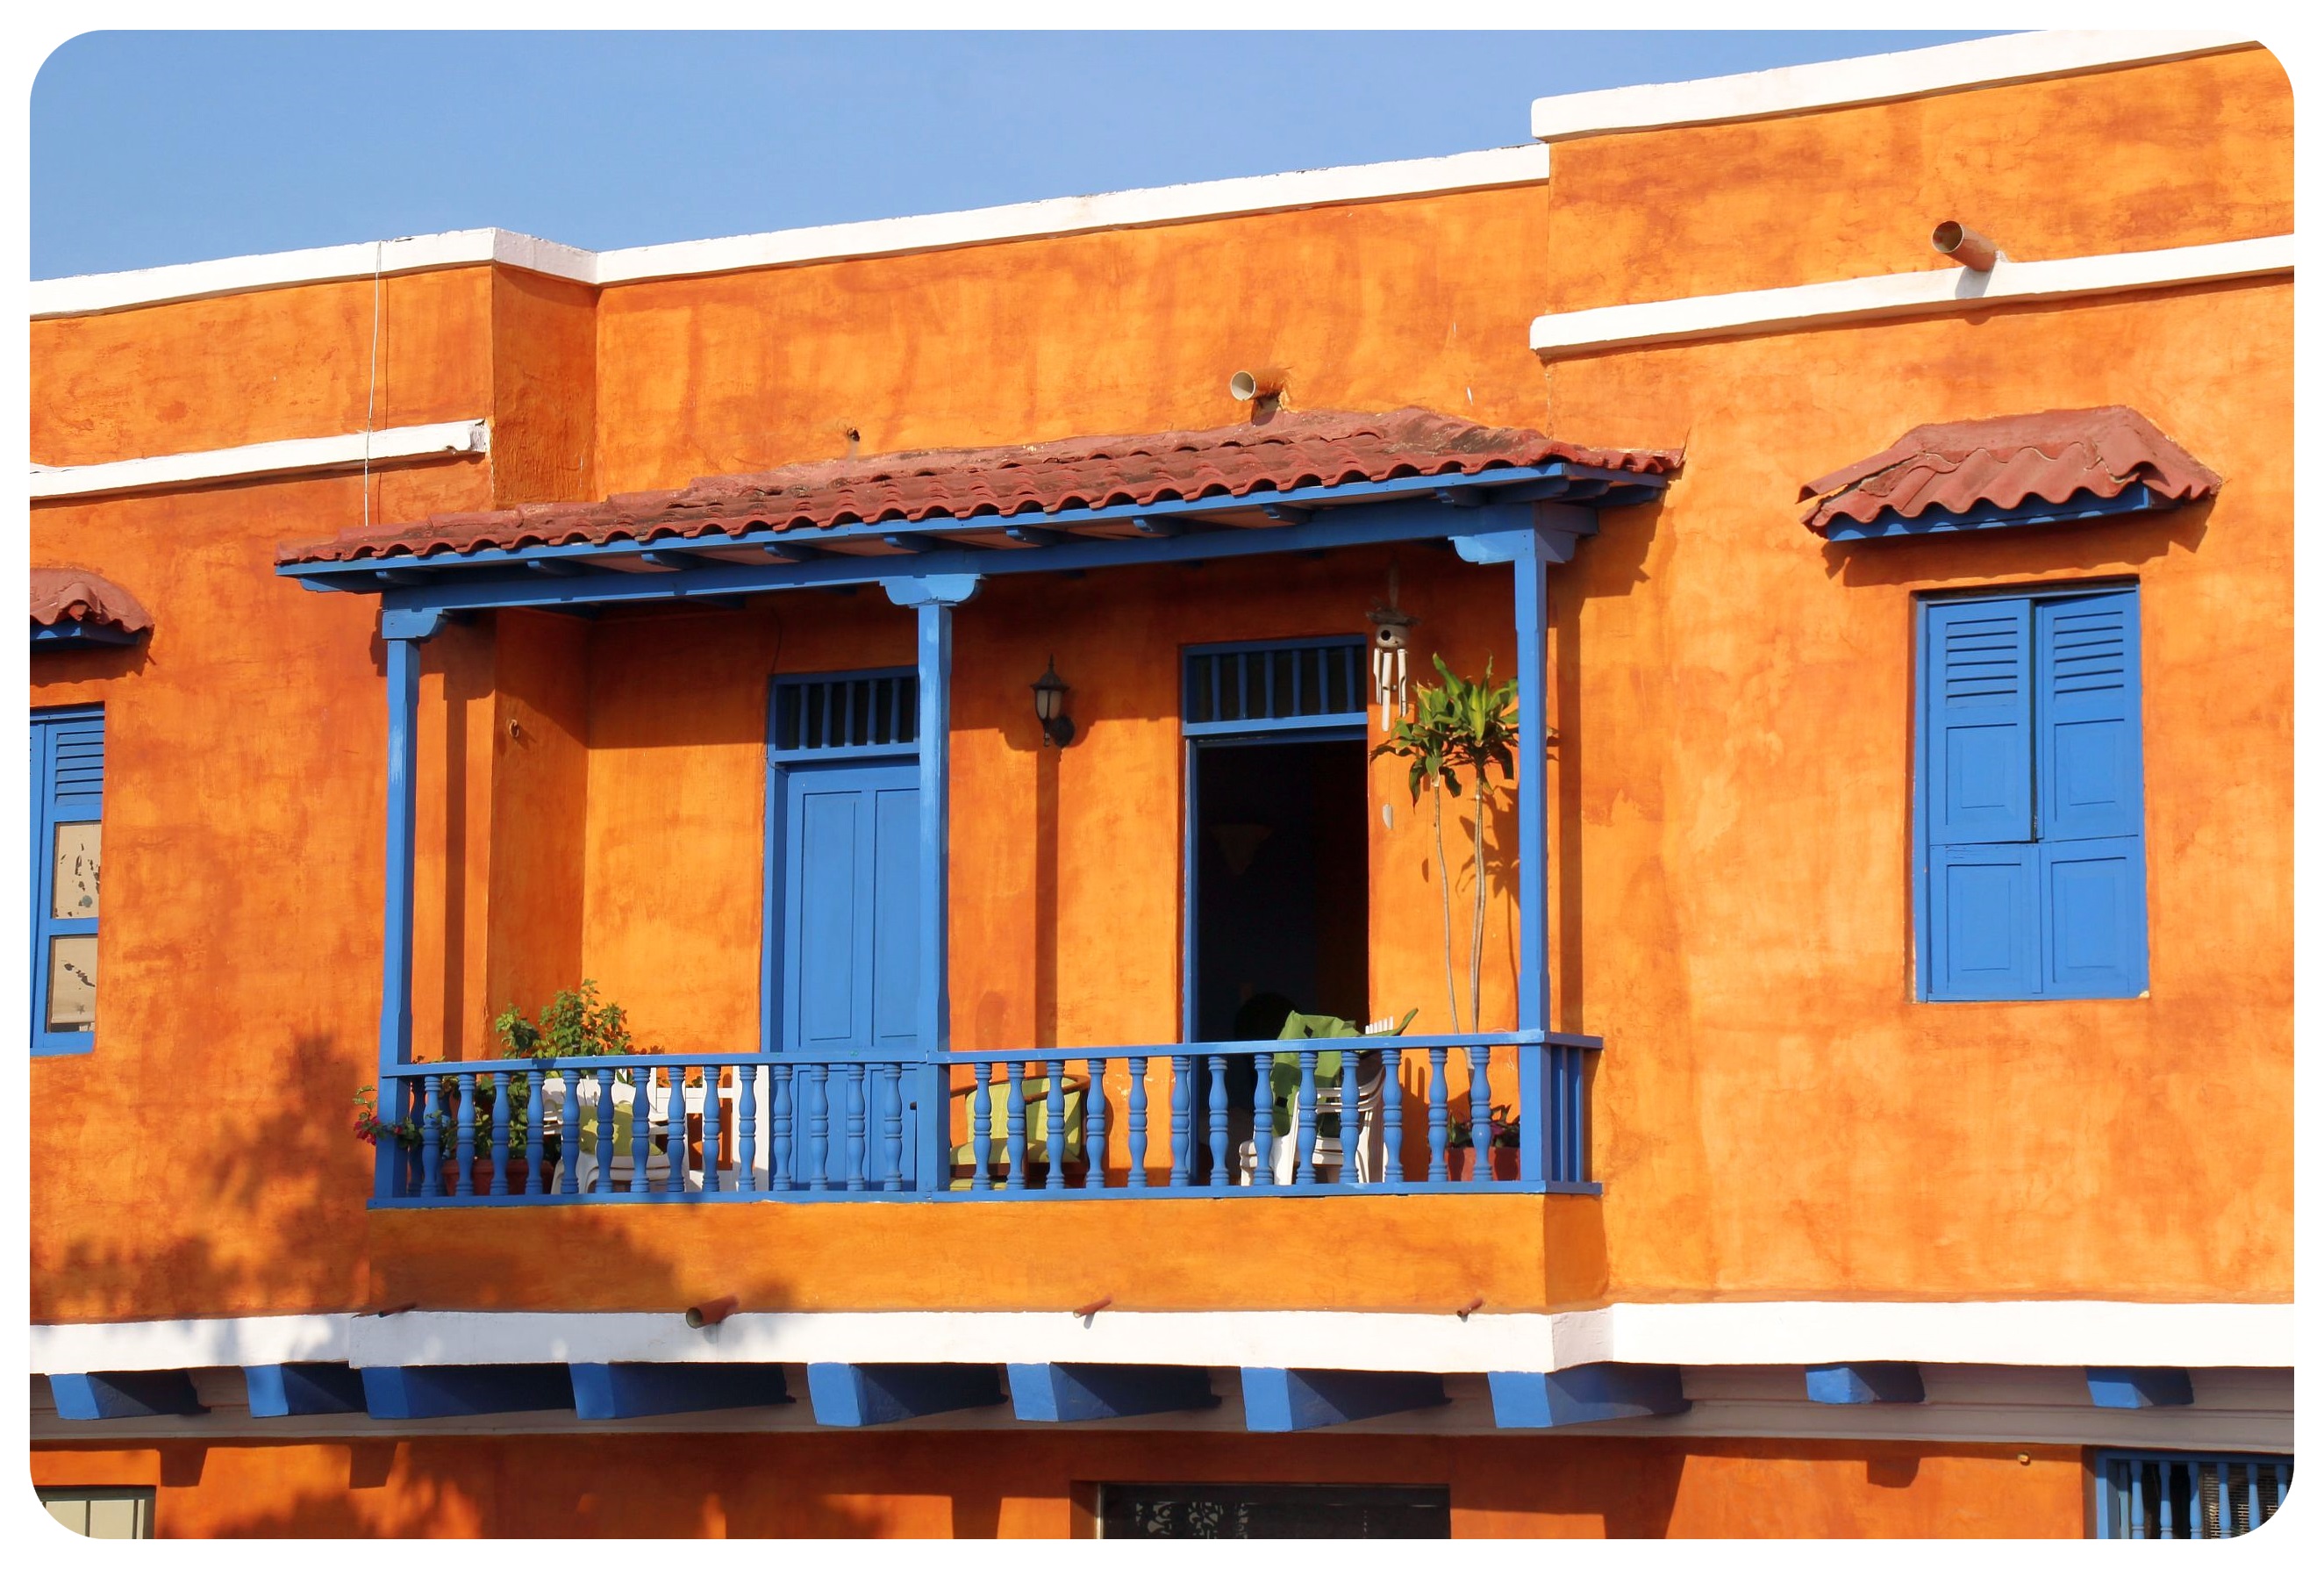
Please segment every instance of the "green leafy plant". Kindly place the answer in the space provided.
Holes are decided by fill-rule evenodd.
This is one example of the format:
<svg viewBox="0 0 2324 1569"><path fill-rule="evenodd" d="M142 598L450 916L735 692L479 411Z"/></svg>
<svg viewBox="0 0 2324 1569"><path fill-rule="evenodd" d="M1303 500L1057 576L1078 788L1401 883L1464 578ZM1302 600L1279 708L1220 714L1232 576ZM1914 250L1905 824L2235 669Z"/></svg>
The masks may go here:
<svg viewBox="0 0 2324 1569"><path fill-rule="evenodd" d="M359 1089L353 1101L356 1110L353 1131L359 1140L376 1147L380 1137L387 1137L407 1148L418 1148L421 1141L421 1129L418 1119L408 1117L391 1121L380 1118L375 1098L375 1085L366 1084Z"/></svg>
<svg viewBox="0 0 2324 1569"><path fill-rule="evenodd" d="M1486 881L1484 826L1494 768L1506 778L1512 772L1517 728L1517 680L1494 683L1489 660L1481 680L1463 680L1438 656L1431 657L1443 683L1415 688L1413 716L1397 720L1388 737L1375 747L1371 756L1394 755L1410 760L1409 786L1416 806L1425 793L1432 801L1443 927L1448 1007L1454 1033L1462 1029L1457 997L1449 867L1443 839L1443 795L1462 796L1464 771L1474 790L1475 896L1470 944L1470 1029L1480 1028Z"/></svg>
<svg viewBox="0 0 2324 1569"><path fill-rule="evenodd" d="M493 1026L503 1043L503 1057L586 1057L629 1055L634 1050L622 1008L600 1001L593 980L584 979L577 990L561 989L540 1010L537 1022L529 1020L512 1004L494 1020Z"/></svg>

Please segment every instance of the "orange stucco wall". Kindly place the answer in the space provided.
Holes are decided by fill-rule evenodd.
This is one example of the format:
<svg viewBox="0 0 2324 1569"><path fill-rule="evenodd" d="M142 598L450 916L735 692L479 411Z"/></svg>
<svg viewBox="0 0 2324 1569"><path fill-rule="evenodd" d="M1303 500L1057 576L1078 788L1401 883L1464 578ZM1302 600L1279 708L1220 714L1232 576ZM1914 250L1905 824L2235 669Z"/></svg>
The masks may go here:
<svg viewBox="0 0 2324 1569"><path fill-rule="evenodd" d="M330 1443L171 1443L150 1448L43 1447L32 1455L36 1485L154 1486L157 1536L1064 1537L1088 1534L1096 1486L1108 1482L1362 1483L1447 1487L1454 1537L2079 1537L2084 1534L2086 1474L2079 1450L1778 1441L1315 1435L1005 1433L383 1439Z"/></svg>
<svg viewBox="0 0 2324 1569"><path fill-rule="evenodd" d="M97 1052L33 1064L33 1317L45 1320L297 1311L367 1305L670 1307L747 1278L754 1306L1540 1306L1708 1296L2288 1299L2290 1289L2290 289L2280 280L1536 363L1525 326L1538 309L1926 267L1928 225L1959 215L2027 257L2186 244L2289 230L2289 96L2270 57L2245 54L1748 125L1561 144L1549 185L589 291L481 267L387 281L383 423L492 415L493 454L375 471L375 517L623 491L839 452L851 426L869 450L1223 423L1233 368L1286 364L1296 408L1422 406L1584 441L1687 447L1687 466L1663 504L1613 513L1554 581L1553 959L1556 1020L1609 1040L1595 1084L1595 1160L1605 1199L1336 1200L1328 1268L1230 1269L1312 1243L1311 1206L1211 1202L1079 1206L727 1206L691 1216L373 1214L345 1103L374 1058L384 720L372 606L274 579L272 547L360 517L355 479L272 481L34 508L32 559L105 571L156 613L144 649L35 656L33 703L106 702L111 750ZM766 677L908 660L909 616L871 594L786 595L741 613L485 616L430 643L424 666L416 1018L421 1056L486 1054L492 1014L588 974L664 1050L733 1050L758 1037ZM1169 1039L1180 994L1177 648L1192 641L1361 631L1390 560L1378 551L991 583L957 618L952 982L954 1038L984 1048ZM2140 1001L1937 1007L1910 1001L1911 595L1928 587L2131 575L2143 587L2153 996ZM34 324L34 457L78 463L360 427L373 290L364 281ZM2153 519L1997 536L1825 548L1796 524L1796 486L1930 420L2109 402L2134 404L2228 479L2216 503ZM1428 826L1386 761L1370 779L1371 1008L1443 1022L1441 938ZM1415 547L1396 555L1421 656L1510 668L1507 575ZM1040 748L1024 689L1051 654L1074 688L1074 746ZM1489 914L1484 1023L1513 1015L1507 897ZM2126 1249L2116 1200L2142 1195L2138 1242ZM1506 791L1488 857L1515 847ZM1453 825L1455 895L1474 873Z"/></svg>

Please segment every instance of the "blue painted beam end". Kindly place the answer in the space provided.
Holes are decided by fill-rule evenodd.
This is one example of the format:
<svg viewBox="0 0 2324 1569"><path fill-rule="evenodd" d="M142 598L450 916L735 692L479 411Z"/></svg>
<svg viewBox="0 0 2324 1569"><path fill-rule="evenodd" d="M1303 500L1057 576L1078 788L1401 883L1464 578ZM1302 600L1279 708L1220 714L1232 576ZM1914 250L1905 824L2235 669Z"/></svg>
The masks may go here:
<svg viewBox="0 0 2324 1569"><path fill-rule="evenodd" d="M69 1420L96 1420L202 1414L207 1408L198 1401L189 1375L181 1371L143 1371L106 1373L51 1374L50 1380L59 1417Z"/></svg>
<svg viewBox="0 0 2324 1569"><path fill-rule="evenodd" d="M345 1363L306 1362L244 1367L250 1415L259 1417L363 1413L367 1409L361 1373Z"/></svg>
<svg viewBox="0 0 2324 1569"><path fill-rule="evenodd" d="M792 1403L780 1365L720 1363L573 1363L570 1370L575 1411L581 1420L601 1420Z"/></svg>
<svg viewBox="0 0 2324 1569"><path fill-rule="evenodd" d="M1853 1405L1881 1403L1922 1403L1926 1398L1918 1363L1899 1361L1871 1361L1810 1366L1805 1371L1807 1399L1818 1404Z"/></svg>
<svg viewBox="0 0 2324 1569"><path fill-rule="evenodd" d="M1221 1403L1211 1389L1207 1370L1196 1367L1109 1365L1103 1364L1011 1363L1009 1367L1009 1384L1017 1420L1028 1422L1079 1422L1174 1411L1210 1409Z"/></svg>
<svg viewBox="0 0 2324 1569"><path fill-rule="evenodd" d="M2187 1370L2162 1368L2089 1368L2084 1371L2093 1406L2111 1409L2135 1409L2163 1407L2184 1407L2192 1404L2191 1379Z"/></svg>
<svg viewBox="0 0 2324 1569"><path fill-rule="evenodd" d="M572 1408L574 1387L565 1364L538 1364L401 1367L365 1367L361 1370L365 1407L372 1417L383 1419L419 1419L506 1412Z"/></svg>
<svg viewBox="0 0 2324 1569"><path fill-rule="evenodd" d="M1004 1398L998 1368L981 1364L880 1364L813 1363L808 1366L808 1391L816 1424L825 1426L862 1427L952 1411L1001 1404Z"/></svg>
<svg viewBox="0 0 2324 1569"><path fill-rule="evenodd" d="M1690 1408L1676 1367L1602 1362L1548 1373L1494 1372L1488 1375L1496 1426L1502 1428L1553 1428L1612 1420L1682 1414Z"/></svg>
<svg viewBox="0 0 2324 1569"><path fill-rule="evenodd" d="M1245 1368L1240 1371L1247 1430L1254 1432L1294 1432L1347 1423L1393 1413L1425 1408L1445 1403L1442 1377L1434 1373Z"/></svg>

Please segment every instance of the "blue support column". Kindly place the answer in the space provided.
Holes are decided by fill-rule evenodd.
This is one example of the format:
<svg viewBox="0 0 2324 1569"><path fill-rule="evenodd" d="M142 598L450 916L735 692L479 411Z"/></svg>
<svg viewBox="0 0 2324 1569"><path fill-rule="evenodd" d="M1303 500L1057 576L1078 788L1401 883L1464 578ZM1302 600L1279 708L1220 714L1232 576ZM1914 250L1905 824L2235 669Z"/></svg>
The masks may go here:
<svg viewBox="0 0 2324 1569"><path fill-rule="evenodd" d="M973 598L982 579L974 574L954 574L891 580L884 585L892 603L917 612L918 743L919 753L919 971L917 1001L918 1044L927 1064L919 1074L918 1170L921 1188L941 1191L950 1181L949 1107L943 1061L949 1049L948 933L949 726L954 607Z"/></svg>
<svg viewBox="0 0 2324 1569"><path fill-rule="evenodd" d="M1211 1389L1207 1371L1199 1367L1092 1364L1009 1364L1009 1385L1017 1420L1028 1422L1071 1423L1175 1411L1210 1409L1221 1403Z"/></svg>
<svg viewBox="0 0 2324 1569"><path fill-rule="evenodd" d="M2184 1407L2192 1404L2191 1379L2187 1370L2164 1368L2087 1368L2084 1372L2094 1407L2118 1409L2135 1409L2163 1407Z"/></svg>
<svg viewBox="0 0 2324 1569"><path fill-rule="evenodd" d="M792 1403L779 1364L693 1363L573 1363L570 1370L576 1415L583 1420L599 1420Z"/></svg>
<svg viewBox="0 0 2324 1569"><path fill-rule="evenodd" d="M813 1363L808 1366L808 1389L815 1422L823 1426L863 1427L949 1411L999 1405L1004 1398L998 1368L983 1364L885 1364Z"/></svg>
<svg viewBox="0 0 2324 1569"><path fill-rule="evenodd" d="M1809 1401L1822 1404L1922 1403L1926 1397L1918 1364L1905 1361L1873 1361L1809 1366L1805 1371L1806 1391Z"/></svg>
<svg viewBox="0 0 2324 1569"><path fill-rule="evenodd" d="M1555 1372L1492 1372L1488 1376L1496 1426L1501 1428L1553 1428L1618 1419L1681 1414L1689 1409L1676 1367L1606 1362L1581 1366Z"/></svg>
<svg viewBox="0 0 2324 1569"><path fill-rule="evenodd" d="M365 1367L361 1370L365 1407L373 1418L403 1420L550 1409L571 1409L574 1403L573 1385L565 1363L542 1364Z"/></svg>
<svg viewBox="0 0 2324 1569"><path fill-rule="evenodd" d="M1301 1431L1445 1404L1442 1376L1436 1373L1248 1368L1240 1369L1246 1429L1252 1432L1287 1432Z"/></svg>
<svg viewBox="0 0 2324 1569"><path fill-rule="evenodd" d="M207 1408L198 1401L188 1373L181 1371L142 1371L105 1373L51 1374L50 1381L58 1416L66 1420L92 1420L202 1414Z"/></svg>
<svg viewBox="0 0 2324 1569"><path fill-rule="evenodd" d="M361 1373L345 1363L309 1362L244 1367L248 1409L254 1417L364 1413L366 1408Z"/></svg>
<svg viewBox="0 0 2324 1569"><path fill-rule="evenodd" d="M379 1019L378 1057L382 1070L410 1062L413 1025L411 1002L417 776L417 723L420 637L395 635L391 613L384 613L388 719L382 993ZM382 1140L376 1154L374 1197L383 1200L396 1195L400 1147L392 1140ZM397 1084L382 1075L378 1097L383 1115L393 1118L402 1113Z"/></svg>

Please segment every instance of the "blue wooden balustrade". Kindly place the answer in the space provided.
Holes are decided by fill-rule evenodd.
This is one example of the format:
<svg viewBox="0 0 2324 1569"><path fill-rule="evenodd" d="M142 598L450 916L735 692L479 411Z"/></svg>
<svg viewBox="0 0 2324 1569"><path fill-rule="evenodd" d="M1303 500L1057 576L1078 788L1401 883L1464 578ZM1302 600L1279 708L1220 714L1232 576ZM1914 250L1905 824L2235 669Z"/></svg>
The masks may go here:
<svg viewBox="0 0 2324 1569"><path fill-rule="evenodd" d="M419 1134L410 1146L383 1139L374 1204L416 1206L654 1202L992 1201L1500 1192L1597 1192L1588 1165L1587 1065L1597 1038L1526 1030L1499 1033L1280 1041L884 1055L778 1053L479 1060L384 1068L383 1114L407 1117ZM1450 1139L1456 1121L1484 1130L1493 1106L1509 1106L1518 1121L1517 1175L1503 1176L1481 1149L1457 1177ZM1353 1130L1342 1112L1351 1071L1360 1111Z"/></svg>

